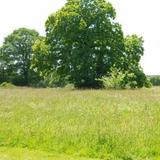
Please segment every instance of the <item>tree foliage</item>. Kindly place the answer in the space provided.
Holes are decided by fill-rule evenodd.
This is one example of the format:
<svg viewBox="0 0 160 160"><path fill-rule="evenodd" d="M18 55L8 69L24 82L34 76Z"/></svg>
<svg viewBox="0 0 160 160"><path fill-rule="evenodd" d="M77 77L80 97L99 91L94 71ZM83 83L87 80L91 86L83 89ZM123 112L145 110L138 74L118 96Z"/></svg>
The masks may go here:
<svg viewBox="0 0 160 160"><path fill-rule="evenodd" d="M24 28L21 28L16 30L15 31L5 38L3 45L1 48L1 69L4 73L5 72L6 81L10 81L16 84L21 85L29 85L30 81L37 77L33 70L31 68L30 70L32 55L33 57L32 46L39 35L35 30L32 30Z"/></svg>
<svg viewBox="0 0 160 160"><path fill-rule="evenodd" d="M108 3L104 0L69 0L63 8L54 14L49 17L46 23L46 33L47 43L49 46L49 54L51 54L51 60L53 64L54 69L58 72L58 74L64 77L69 75L69 80L77 86L80 87L93 87L98 85L96 79L99 78L108 72L113 64L120 63L124 51L123 34L121 27L114 19L116 14L114 9L110 3Z"/></svg>
<svg viewBox="0 0 160 160"><path fill-rule="evenodd" d="M34 53L32 59L32 63L31 68L35 70L41 76L43 80L38 83L38 86L51 87L62 87L66 85L67 81L67 79L63 77L63 78L54 70L52 66L53 66L49 52L48 45L46 45L46 41L45 37L39 37L35 42L33 46L32 45L33 53Z"/></svg>
<svg viewBox="0 0 160 160"><path fill-rule="evenodd" d="M146 87L150 87L151 86L151 82L150 84L149 80L144 73L139 63L140 63L140 60L144 53L143 42L143 38L136 35L131 35L133 36L129 36L125 37L124 44L125 42L125 47L126 57L124 63L125 64L124 69L128 71L130 73L134 74L134 76L129 78L126 78L126 83L135 81L133 82L136 82L132 84L132 88L136 88L136 87L140 88L144 86Z"/></svg>
<svg viewBox="0 0 160 160"><path fill-rule="evenodd" d="M28 85L33 83L42 84L49 87L64 86L67 84L73 84L77 87L90 87L94 88L110 86L113 88L140 88L144 86L149 87L150 83L143 71L140 65L140 60L144 53L143 42L143 38L136 35L133 35L124 37L121 25L115 20L116 16L116 12L112 5L104 0L68 0L64 7L49 16L46 22L46 37L39 36L39 35L36 31L23 28L16 30L11 34L5 38L3 46L0 49L0 82L8 81L15 84Z"/></svg>
<svg viewBox="0 0 160 160"><path fill-rule="evenodd" d="M45 37L40 36L35 42L32 47L33 53L31 68L32 68L37 71L40 76L44 77L50 73L51 71L52 73L52 63L51 65L50 60L48 52L48 45L46 45L45 41Z"/></svg>

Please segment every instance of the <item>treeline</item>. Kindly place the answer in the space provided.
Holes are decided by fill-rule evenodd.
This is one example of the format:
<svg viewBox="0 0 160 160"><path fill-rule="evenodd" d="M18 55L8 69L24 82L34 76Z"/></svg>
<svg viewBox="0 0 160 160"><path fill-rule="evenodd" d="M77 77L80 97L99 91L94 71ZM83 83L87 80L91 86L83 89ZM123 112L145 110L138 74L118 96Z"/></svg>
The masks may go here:
<svg viewBox="0 0 160 160"><path fill-rule="evenodd" d="M39 35L37 31L24 28L21 28L14 31L4 39L4 42L0 49L0 83L5 82L10 82L16 85L24 86L55 87L62 87L68 84L72 84L76 87L81 88L85 87L96 88L104 87L119 88L134 88L149 87L150 83L143 71L139 63L142 56L144 54L143 41L142 37L138 37L137 35L133 35L124 37L121 25L115 20L116 16L116 12L112 5L104 0L68 0L64 7L49 16L45 24L46 30L46 36L44 37Z"/></svg>
<svg viewBox="0 0 160 160"><path fill-rule="evenodd" d="M160 76L158 75L151 75L153 76L148 76L148 78L150 79L150 83L151 82L153 86L160 86Z"/></svg>

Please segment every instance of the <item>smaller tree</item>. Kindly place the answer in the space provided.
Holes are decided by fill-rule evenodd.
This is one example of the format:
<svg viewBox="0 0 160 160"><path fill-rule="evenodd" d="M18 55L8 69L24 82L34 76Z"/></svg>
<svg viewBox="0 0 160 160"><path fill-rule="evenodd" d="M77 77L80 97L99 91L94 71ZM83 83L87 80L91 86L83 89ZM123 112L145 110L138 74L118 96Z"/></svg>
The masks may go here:
<svg viewBox="0 0 160 160"><path fill-rule="evenodd" d="M133 36L128 36L124 39L125 49L124 56L120 58L122 58L123 59L119 62L123 65L114 65L114 67L111 67L111 69L108 75L101 77L103 78L99 80L102 81L105 88L119 89L122 88L134 88L151 87L151 84L149 80L144 73L140 65L139 65L142 54L143 56L144 50L143 45L143 41L142 37L138 37L137 35L131 35Z"/></svg>
<svg viewBox="0 0 160 160"><path fill-rule="evenodd" d="M8 80L6 81L10 81L18 85L29 85L34 78L37 77L35 72L31 69L30 70L32 56L33 56L32 46L38 37L40 35L34 30L32 30L24 28L22 28L15 30L15 31L5 38L3 45L1 49L1 60L3 63L1 61L1 65L3 64L3 71L5 68L5 72L7 72L7 79L6 77L4 78Z"/></svg>
<svg viewBox="0 0 160 160"><path fill-rule="evenodd" d="M124 40L125 46L126 57L125 61L126 63L126 67L127 69L129 64L129 68L132 69L132 67L136 66L139 67L139 63L142 56L143 56L144 52L143 44L144 42L142 37L138 37L137 35L133 35L129 36L128 34L127 38L126 36Z"/></svg>
<svg viewBox="0 0 160 160"><path fill-rule="evenodd" d="M39 37L36 41L34 45L32 47L34 55L33 53L33 55L31 68L37 72L43 80L42 83L43 86L54 87L62 87L66 85L68 81L67 78L68 77L63 77L63 78L59 75L53 67L52 60L51 62L52 57L50 57L48 46L45 41L46 41L45 37Z"/></svg>
<svg viewBox="0 0 160 160"><path fill-rule="evenodd" d="M135 76L130 77L126 77L125 80L126 82L124 83L130 83L133 89L134 88L139 87L137 88L146 87L150 87L151 85L150 81L149 80L144 73L140 65L140 61L142 56L143 56L144 52L143 43L144 42L142 37L138 37L137 35L132 35L130 36L125 37L124 41L125 47L125 59L123 59L124 63L124 70L127 71L128 71L128 73L133 75ZM132 83L132 82L136 82L137 83Z"/></svg>

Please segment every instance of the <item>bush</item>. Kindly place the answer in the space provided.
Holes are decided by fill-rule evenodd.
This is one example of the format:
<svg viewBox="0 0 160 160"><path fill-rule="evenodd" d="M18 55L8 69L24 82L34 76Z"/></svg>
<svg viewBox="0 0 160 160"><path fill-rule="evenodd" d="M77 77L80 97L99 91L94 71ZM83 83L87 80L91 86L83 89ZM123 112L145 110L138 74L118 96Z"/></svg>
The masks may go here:
<svg viewBox="0 0 160 160"><path fill-rule="evenodd" d="M74 90L75 88L74 84L69 83L69 85L68 83L65 87L65 89Z"/></svg>
<svg viewBox="0 0 160 160"><path fill-rule="evenodd" d="M119 70L115 68L111 68L111 73L109 77L105 76L100 79L100 81L102 81L104 87L108 89L120 89L125 88L124 80L125 76L125 74L120 71Z"/></svg>
<svg viewBox="0 0 160 160"><path fill-rule="evenodd" d="M109 76L105 76L100 79L100 80L103 84L104 88L111 89L118 89L135 88L139 88L146 87L148 88L152 86L149 80L141 70L137 70L137 72L133 73L134 72L124 71L123 71L114 67L112 67L111 70L111 72Z"/></svg>
<svg viewBox="0 0 160 160"><path fill-rule="evenodd" d="M42 78L44 79L40 78L42 79L37 83L34 85L33 86L33 87L40 88L47 88L47 87L51 88L62 87L67 87L68 89L68 86L67 86L69 83L67 79L67 77L61 78L63 77L60 77L56 72L52 72L48 74L45 74L47 75ZM74 86L70 87L70 88L74 88L72 87Z"/></svg>
<svg viewBox="0 0 160 160"><path fill-rule="evenodd" d="M5 88L15 88L16 86L11 83L5 82L4 82L0 84L0 87Z"/></svg>
<svg viewBox="0 0 160 160"><path fill-rule="evenodd" d="M53 72L49 74L44 78L44 83L45 83L47 87L52 87L50 88L55 87L65 87L68 83L67 77L63 77L63 78L58 74L55 72Z"/></svg>

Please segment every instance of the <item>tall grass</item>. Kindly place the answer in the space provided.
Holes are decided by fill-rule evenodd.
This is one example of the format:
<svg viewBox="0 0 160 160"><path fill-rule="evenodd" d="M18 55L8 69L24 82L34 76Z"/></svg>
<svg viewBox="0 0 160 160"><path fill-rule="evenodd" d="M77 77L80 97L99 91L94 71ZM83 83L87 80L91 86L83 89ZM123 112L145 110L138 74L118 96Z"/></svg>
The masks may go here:
<svg viewBox="0 0 160 160"><path fill-rule="evenodd" d="M41 89L16 88L12 89L0 89L0 147L18 147L42 150L57 153L62 153L70 155L95 158L104 159L121 159L125 160L140 159L152 159L160 157L160 88L136 90L120 90L116 91L110 90L88 90L74 91L62 89Z"/></svg>

